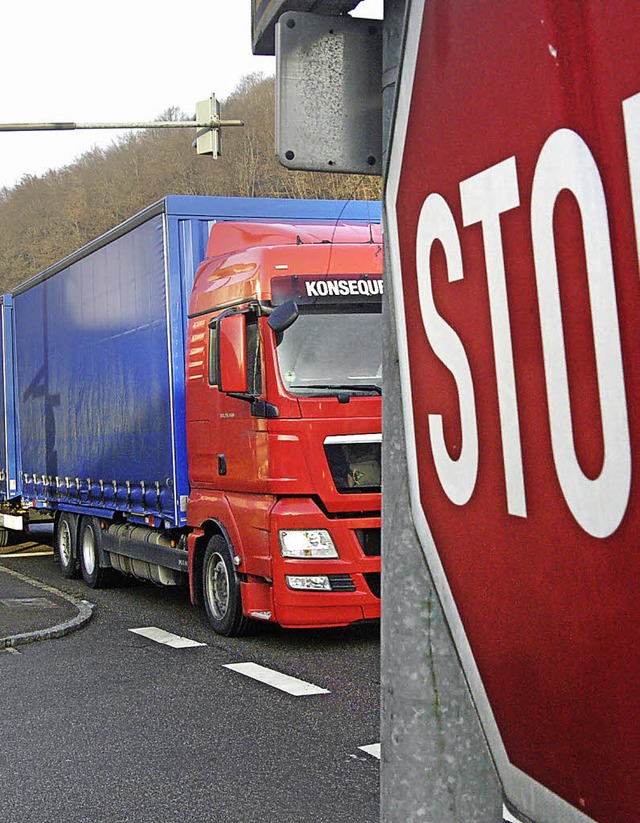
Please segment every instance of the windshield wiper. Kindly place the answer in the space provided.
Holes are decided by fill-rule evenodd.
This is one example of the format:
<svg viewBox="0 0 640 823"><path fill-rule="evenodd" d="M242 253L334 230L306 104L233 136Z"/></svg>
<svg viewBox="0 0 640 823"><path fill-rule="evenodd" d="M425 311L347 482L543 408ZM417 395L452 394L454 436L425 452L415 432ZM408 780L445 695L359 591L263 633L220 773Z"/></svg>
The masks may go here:
<svg viewBox="0 0 640 823"><path fill-rule="evenodd" d="M346 391L355 393L360 392L372 392L381 395L382 391L381 387L375 384L361 384L357 385L349 384L292 384L289 388L320 390L329 390L333 392L342 392Z"/></svg>

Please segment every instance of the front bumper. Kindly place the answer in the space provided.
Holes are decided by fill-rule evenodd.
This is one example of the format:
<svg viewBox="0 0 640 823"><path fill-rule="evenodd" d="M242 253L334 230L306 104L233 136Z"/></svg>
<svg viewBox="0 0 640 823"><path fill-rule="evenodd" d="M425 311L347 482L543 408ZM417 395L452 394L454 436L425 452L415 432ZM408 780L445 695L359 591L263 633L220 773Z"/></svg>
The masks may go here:
<svg viewBox="0 0 640 823"><path fill-rule="evenodd" d="M324 513L312 499L286 499L278 502L271 513L271 553L273 560L273 584L272 593L273 619L283 626L300 628L342 626L364 620L379 619L381 611L380 596L380 574L381 570L380 537L381 519L379 513L361 513L333 518ZM281 529L326 529L330 533L339 555L336 559L285 558L281 556L278 534ZM296 590L286 582L289 576L296 577L327 576L332 590L326 591Z"/></svg>

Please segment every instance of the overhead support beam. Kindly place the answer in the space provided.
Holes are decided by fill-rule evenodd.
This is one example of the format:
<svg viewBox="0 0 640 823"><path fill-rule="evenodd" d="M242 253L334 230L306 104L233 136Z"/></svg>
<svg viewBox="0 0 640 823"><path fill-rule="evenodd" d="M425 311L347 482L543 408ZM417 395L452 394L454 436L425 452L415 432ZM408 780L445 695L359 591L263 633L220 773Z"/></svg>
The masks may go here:
<svg viewBox="0 0 640 823"><path fill-rule="evenodd" d="M236 127L245 125L243 120L222 120L220 103L213 93L209 99L197 103L196 120L133 122L117 122L87 123L65 122L0 123L0 132L57 131L82 130L105 130L168 129L197 129L193 145L199 155L211 155L215 160L220 154L220 128L225 127Z"/></svg>
<svg viewBox="0 0 640 823"><path fill-rule="evenodd" d="M244 126L244 121L205 120L207 121L161 121L139 122L86 123L66 122L18 123L0 123L0 132L74 130L91 130L110 129L115 130L138 129L174 129L178 128L205 129L214 129L231 126Z"/></svg>

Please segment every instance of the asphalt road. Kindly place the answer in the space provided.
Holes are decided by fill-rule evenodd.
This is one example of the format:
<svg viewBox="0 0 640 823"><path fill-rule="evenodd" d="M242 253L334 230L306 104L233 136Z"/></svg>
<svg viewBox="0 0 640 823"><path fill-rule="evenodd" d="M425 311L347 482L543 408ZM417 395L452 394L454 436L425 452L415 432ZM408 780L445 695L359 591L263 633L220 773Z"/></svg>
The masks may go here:
<svg viewBox="0 0 640 823"><path fill-rule="evenodd" d="M373 823L378 821L378 759L360 748L379 742L379 633L377 627L297 633L263 625L255 636L241 639L220 638L209 629L204 613L191 606L185 591L133 582L108 590L88 590L81 581L63 580L50 556L5 560L11 568L96 604L94 619L84 628L68 636L0 652L0 740L0 823L102 823L168 823L172 821L212 821L230 823ZM319 693L296 696L228 667L249 662L320 688ZM174 649L130 630L152 626L205 645Z"/></svg>

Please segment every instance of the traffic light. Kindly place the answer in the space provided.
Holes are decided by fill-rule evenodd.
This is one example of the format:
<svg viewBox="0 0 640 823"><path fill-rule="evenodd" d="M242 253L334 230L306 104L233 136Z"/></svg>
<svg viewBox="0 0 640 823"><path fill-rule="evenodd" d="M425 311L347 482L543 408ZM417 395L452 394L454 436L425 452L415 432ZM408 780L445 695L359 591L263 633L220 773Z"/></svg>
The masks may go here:
<svg viewBox="0 0 640 823"><path fill-rule="evenodd" d="M209 99L196 103L196 122L204 127L198 129L196 137L196 148L197 154L207 154L212 155L214 159L221 154L220 139L220 127L203 126L213 121L216 122L220 120L221 110L220 103L216 98L214 93Z"/></svg>

